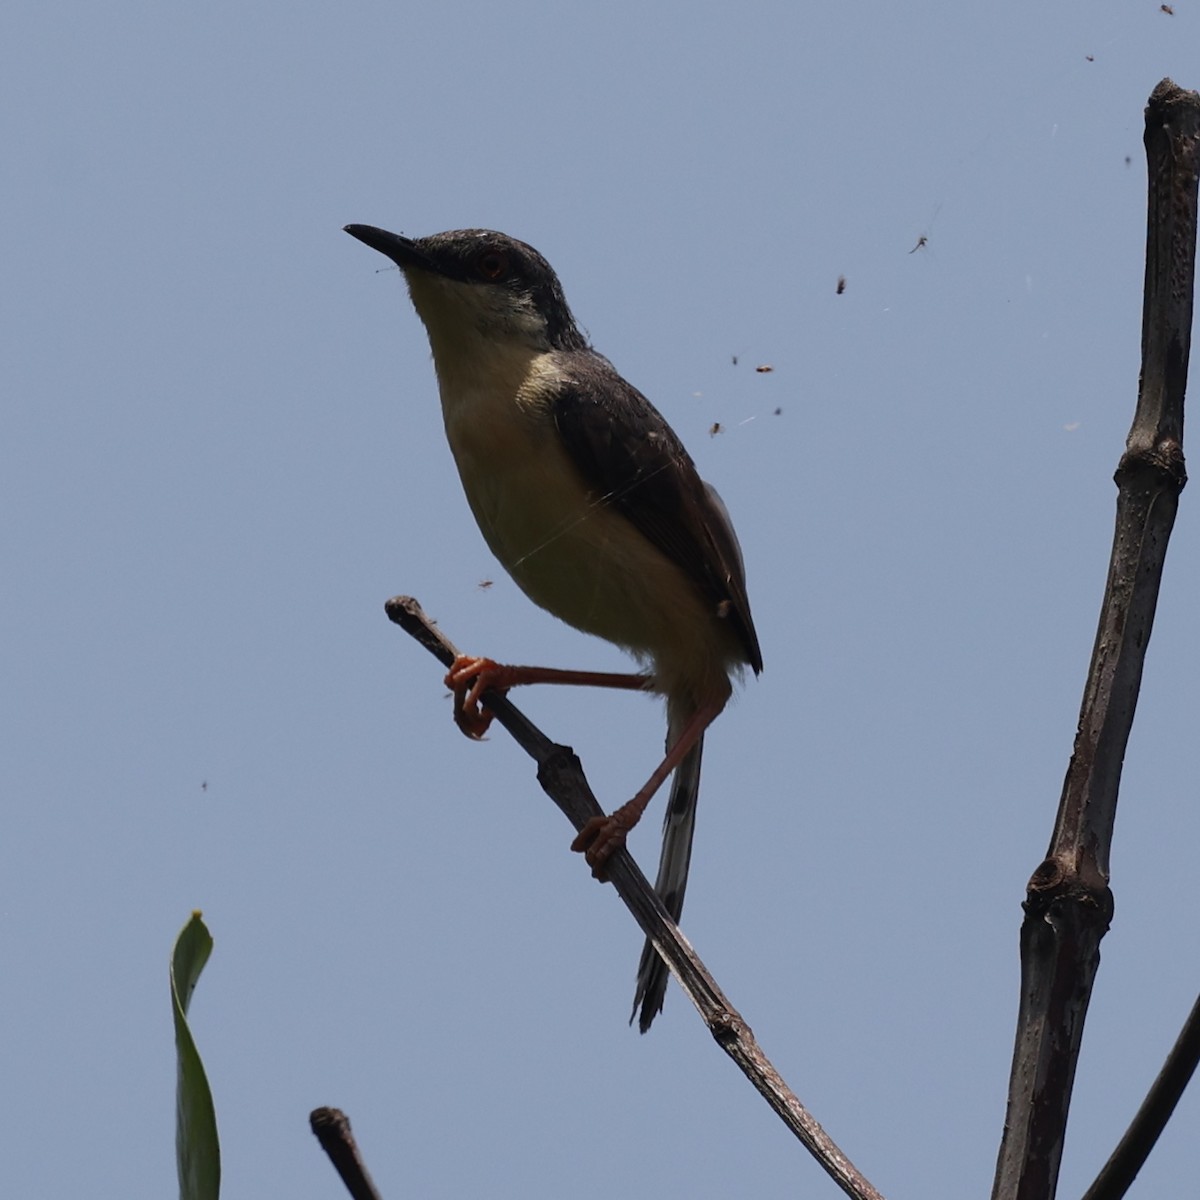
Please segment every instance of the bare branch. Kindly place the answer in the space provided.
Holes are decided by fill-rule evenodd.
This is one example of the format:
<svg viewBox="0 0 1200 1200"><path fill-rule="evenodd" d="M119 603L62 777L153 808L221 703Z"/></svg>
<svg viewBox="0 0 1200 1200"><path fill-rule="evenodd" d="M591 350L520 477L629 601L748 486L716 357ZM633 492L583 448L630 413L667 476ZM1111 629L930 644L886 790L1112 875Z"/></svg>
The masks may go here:
<svg viewBox="0 0 1200 1200"><path fill-rule="evenodd" d="M1200 1061L1200 997L1193 1006L1177 1040L1132 1122L1108 1161L1082 1200L1117 1200L1125 1195L1157 1141Z"/></svg>
<svg viewBox="0 0 1200 1200"><path fill-rule="evenodd" d="M1197 161L1200 148L1200 97L1164 79L1155 89L1147 106L1145 138L1150 182L1140 388L1135 416L1116 475L1118 498L1113 548L1097 634L1083 698L1078 729L1047 857L1029 880L1021 938L1021 997L1006 1119L993 1195L998 1200L1048 1200L1055 1194L1074 1075L1102 940L1110 921L1109 858L1123 758L1134 715L1169 539L1185 477L1182 445L1183 409L1190 345L1196 236Z"/></svg>
<svg viewBox="0 0 1200 1200"><path fill-rule="evenodd" d="M621 849L608 861L609 879L647 937L653 942L718 1043L845 1194L857 1200L882 1200L881 1196L857 1170L788 1087L758 1045L748 1025L727 1000L627 851ZM499 722L538 764L538 782L577 830L602 811L585 778L579 761L571 748L553 743L505 697L488 691L481 700ZM394 596L384 607L389 617L448 667L458 652L425 615L415 599Z"/></svg>

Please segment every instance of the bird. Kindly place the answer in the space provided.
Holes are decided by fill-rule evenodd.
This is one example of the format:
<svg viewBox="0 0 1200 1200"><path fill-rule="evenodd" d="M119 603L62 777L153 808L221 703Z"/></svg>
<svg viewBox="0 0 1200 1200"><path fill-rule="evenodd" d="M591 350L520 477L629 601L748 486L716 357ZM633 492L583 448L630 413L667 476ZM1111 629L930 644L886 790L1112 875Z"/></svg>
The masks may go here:
<svg viewBox="0 0 1200 1200"><path fill-rule="evenodd" d="M675 922L681 916L691 856L705 731L726 705L744 668L761 673L762 655L748 600L742 552L725 506L659 411L588 343L568 306L561 283L548 261L530 245L497 231L467 228L414 239L369 225L351 224L344 231L391 260L405 277L411 301L428 334L447 438L469 506L491 551L528 598L572 627L607 640L631 654L644 669L626 674L501 665L488 658L460 656L449 671L456 721L468 736L480 737L491 717L480 705L483 692L528 683L575 683L649 691L665 698L667 728L665 757L635 796L608 816L593 818L572 841L599 879L660 786L672 775L655 889ZM669 975L665 964L647 939L639 964L633 1011L644 1034L662 1009Z"/></svg>

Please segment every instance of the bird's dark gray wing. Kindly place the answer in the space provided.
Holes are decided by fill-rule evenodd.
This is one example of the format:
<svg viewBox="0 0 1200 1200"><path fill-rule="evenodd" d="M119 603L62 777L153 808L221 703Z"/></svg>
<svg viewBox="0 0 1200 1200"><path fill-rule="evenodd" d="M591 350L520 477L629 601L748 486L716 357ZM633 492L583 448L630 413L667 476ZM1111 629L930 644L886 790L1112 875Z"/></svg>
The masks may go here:
<svg viewBox="0 0 1200 1200"><path fill-rule="evenodd" d="M698 475L694 463L672 429L651 403L600 357L591 355L570 365L570 381L554 401L554 419L565 448L596 497L618 509L637 529L684 571L716 612L731 622L745 651L745 660L757 674L762 668L761 654L749 607L739 545L723 506Z"/></svg>

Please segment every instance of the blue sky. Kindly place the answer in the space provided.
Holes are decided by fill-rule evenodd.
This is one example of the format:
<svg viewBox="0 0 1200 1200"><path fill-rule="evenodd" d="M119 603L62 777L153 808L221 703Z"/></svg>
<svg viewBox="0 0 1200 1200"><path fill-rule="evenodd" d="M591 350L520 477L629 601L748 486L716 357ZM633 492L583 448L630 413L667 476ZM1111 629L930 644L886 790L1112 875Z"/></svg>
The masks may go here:
<svg viewBox="0 0 1200 1200"><path fill-rule="evenodd" d="M625 1028L641 935L568 849L570 831L503 734L471 746L454 730L437 667L382 615L387 596L412 592L462 647L512 661L622 670L622 656L532 608L493 562L473 525L445 447L428 347L397 274L340 230L355 221L418 235L464 226L495 227L534 244L553 262L591 339L667 416L728 504L741 538L765 665L710 734L685 930L791 1085L878 1188L893 1196L986 1195L998 1145L1017 999L1017 939L1025 881L1043 854L1068 757L1107 564L1118 461L1137 389L1145 197L1141 110L1159 78L1200 86L1197 15L1188 4L906 4L442 4L25 6L4 20L4 425L0 446L2 746L0 1118L11 1137L0 1180L9 1195L158 1197L174 1189L169 947L192 908L203 909L217 945L191 1013L219 1106L227 1196L339 1194L305 1119L321 1103L346 1109L385 1195L832 1196L833 1189L716 1049L676 989L647 1038ZM1200 978L1191 891L1200 765L1194 702L1200 557L1190 489L1183 497L1126 768L1113 857L1115 906L1079 1067L1061 1194L1079 1194L1110 1150L1189 1010ZM551 736L576 747L604 804L626 800L656 760L663 717L646 698L530 691L517 699ZM1187 1098L1132 1195L1180 1195L1199 1171L1196 1094ZM652 869L660 807L631 847Z"/></svg>

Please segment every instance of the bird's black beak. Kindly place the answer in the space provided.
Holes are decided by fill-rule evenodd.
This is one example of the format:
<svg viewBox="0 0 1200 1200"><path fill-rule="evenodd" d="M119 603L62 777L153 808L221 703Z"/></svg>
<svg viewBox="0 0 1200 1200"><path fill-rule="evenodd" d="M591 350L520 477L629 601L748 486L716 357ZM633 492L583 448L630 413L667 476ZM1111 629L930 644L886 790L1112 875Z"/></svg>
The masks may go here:
<svg viewBox="0 0 1200 1200"><path fill-rule="evenodd" d="M344 231L370 247L385 255L403 270L412 267L428 270L436 270L435 266L419 248L414 240L370 225L350 224L344 227Z"/></svg>

